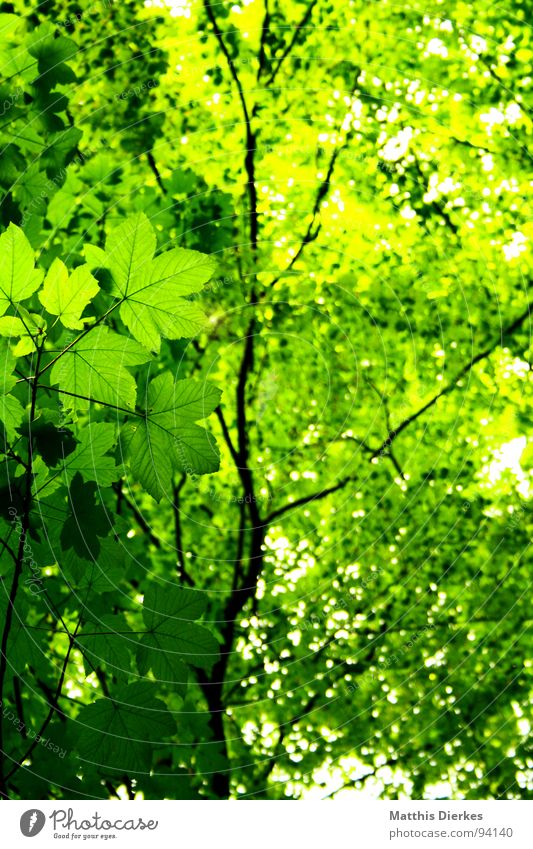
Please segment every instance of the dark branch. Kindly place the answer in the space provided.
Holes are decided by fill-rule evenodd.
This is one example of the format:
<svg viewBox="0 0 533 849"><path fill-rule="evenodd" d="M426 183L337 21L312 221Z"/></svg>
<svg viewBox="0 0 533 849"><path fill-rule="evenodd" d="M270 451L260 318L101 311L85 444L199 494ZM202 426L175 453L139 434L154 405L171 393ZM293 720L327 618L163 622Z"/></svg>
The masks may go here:
<svg viewBox="0 0 533 849"><path fill-rule="evenodd" d="M122 501L128 506L141 530L149 537L151 543L157 548L161 548L161 541L153 532L134 502L131 501L122 488ZM118 492L119 486L117 483L113 488Z"/></svg>
<svg viewBox="0 0 533 849"><path fill-rule="evenodd" d="M181 491L187 479L186 474L183 474L179 484L173 486L173 508L175 536L175 543L177 555L177 570L179 579L194 587L194 580L188 572L185 566L185 562L182 537L179 501Z"/></svg>
<svg viewBox="0 0 533 849"><path fill-rule="evenodd" d="M50 708L48 713L32 743L25 753L13 766L6 776L5 781L9 780L21 767L24 762L28 759L40 741L55 712L59 709L59 701L71 653L81 621L81 618L77 624L74 632L70 637L68 649L64 659L59 679L54 696L50 703Z"/></svg>
<svg viewBox="0 0 533 849"><path fill-rule="evenodd" d="M314 8L317 3L317 0L311 0L300 22L294 29L293 37L282 53L266 83L268 87L275 81L276 77L284 62L298 42L300 35L302 29L306 27L311 17Z"/></svg>
<svg viewBox="0 0 533 849"><path fill-rule="evenodd" d="M269 0L265 0L265 12L261 29L260 44L259 49L258 60L259 64L257 74L257 81L259 81L265 69L266 61L266 54L265 49L267 36L269 33L270 17L269 4Z"/></svg>
<svg viewBox="0 0 533 849"><path fill-rule="evenodd" d="M335 485L314 493L302 497L270 513L265 521L266 525L270 524L275 519L283 515L287 512L298 507L320 500L342 489L351 482L356 482L354 477L349 476L343 479Z"/></svg>
<svg viewBox="0 0 533 849"><path fill-rule="evenodd" d="M390 430L386 438L374 453L374 457L381 455L385 452L399 435L411 424L437 403L438 400L455 390L460 381L469 373L476 364L487 358L511 336L527 320L531 313L529 305L526 309L515 321L502 331L499 338L491 345L473 357L456 375L451 382L418 410L406 418L395 428Z"/></svg>
<svg viewBox="0 0 533 849"><path fill-rule="evenodd" d="M147 153L147 157L149 165L156 179L156 181L162 193L166 195L167 191L162 181L161 176L154 157L152 151L148 150Z"/></svg>
<svg viewBox="0 0 533 849"><path fill-rule="evenodd" d="M346 136L346 141L341 147L335 147L329 162L325 178L320 184L314 202L310 222L297 251L283 271L274 278L270 285L272 287L286 274L291 271L293 267L298 260L307 245L316 240L320 232L321 227L321 223L316 221L320 211L321 204L328 194L336 163L341 152L347 148L353 134L350 130ZM350 93L350 97L354 95L357 85L357 81L360 74L360 69L356 69L355 74L355 80Z"/></svg>
<svg viewBox="0 0 533 849"><path fill-rule="evenodd" d="M255 182L255 156L256 138L252 130L250 113L247 104L242 85L234 62L226 46L223 34L216 19L212 6L208 0L204 0L204 8L225 59L238 92L244 119L246 140L245 167L248 181L247 185L250 207L250 238L252 250L256 251L258 230L257 213L257 192Z"/></svg>
<svg viewBox="0 0 533 849"><path fill-rule="evenodd" d="M222 410L219 405L215 410L215 412L221 425L223 435L229 449L230 453L237 468L238 468L240 464L239 455L234 445Z"/></svg>

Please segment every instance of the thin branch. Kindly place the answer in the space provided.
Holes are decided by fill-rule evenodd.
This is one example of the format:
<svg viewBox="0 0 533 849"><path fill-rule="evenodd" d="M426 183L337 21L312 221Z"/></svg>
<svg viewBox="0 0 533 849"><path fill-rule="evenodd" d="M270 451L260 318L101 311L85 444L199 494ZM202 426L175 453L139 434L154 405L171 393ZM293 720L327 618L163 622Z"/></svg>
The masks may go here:
<svg viewBox="0 0 533 849"><path fill-rule="evenodd" d="M253 368L254 354L255 316L252 316L247 332L245 346L241 363L236 394L237 412L238 452L233 448L232 455L236 464L238 455L238 470L243 485L245 498L249 506L250 516L253 524L259 523L259 515L253 489L253 475L247 464L248 456L248 432L246 416L246 387L248 376ZM255 162L256 138L251 125L251 118L241 82L235 65L225 43L223 34L216 19L213 9L208 0L204 0L204 7L237 89L242 108L246 131L244 164L247 176L247 185L249 200L249 221L250 241L254 262L257 254L258 226L257 193L255 178ZM258 302L253 284L250 299L252 306Z"/></svg>
<svg viewBox="0 0 533 849"><path fill-rule="evenodd" d="M101 405L114 410L120 412L130 415L134 415L138 417L145 418L143 414L131 409L126 408L106 402L100 399L96 399L92 397L79 394L67 391L54 386L47 386L42 388L44 388L48 391L54 391L60 394Z"/></svg>
<svg viewBox="0 0 533 849"><path fill-rule="evenodd" d="M355 478L350 475L336 484L320 491L302 497L270 513L265 520L265 525L271 524L276 519L293 509L324 498L331 494L340 490L350 483L355 482Z"/></svg>
<svg viewBox="0 0 533 849"><path fill-rule="evenodd" d="M276 77L284 62L298 42L301 30L307 26L314 8L319 0L311 0L300 22L294 29L293 37L282 53L271 74L266 83L267 86L272 85L276 78Z"/></svg>
<svg viewBox="0 0 533 849"><path fill-rule="evenodd" d="M158 549L162 546L161 541L153 532L134 502L131 501L122 488L121 492L122 501L126 504L133 514L136 521L139 526L148 536L152 544ZM119 485L115 484L113 487L117 493L119 490Z"/></svg>
<svg viewBox="0 0 533 849"><path fill-rule="evenodd" d="M446 209L443 203L436 200L431 201L431 206L436 212L442 218L446 225L457 238L459 229ZM415 152L413 152L413 156L415 167L421 182L427 193L427 180L418 158Z"/></svg>
<svg viewBox="0 0 533 849"><path fill-rule="evenodd" d="M240 505L240 524L238 534L237 544L234 568L234 572L232 586L232 593L236 591L240 584L242 577L243 554L244 550L244 542L247 528L246 527L245 514L246 506L244 500Z"/></svg>
<svg viewBox="0 0 533 849"><path fill-rule="evenodd" d="M212 5L208 0L204 0L204 7L221 50L225 58L237 89L242 108L245 126L245 140L246 144L245 165L248 182L247 186L250 206L250 236L252 251L256 250L258 233L257 192L255 181L255 158L256 138L251 125L251 119L243 88L234 62L226 46L223 35L215 16Z"/></svg>
<svg viewBox="0 0 533 849"><path fill-rule="evenodd" d="M390 416L390 412L387 398L379 390L369 378L366 378L366 381L377 395L383 408L385 417L385 422L387 433L391 432ZM390 447L388 452L384 453L383 456L389 458L393 464L401 479L406 480L405 476L399 463L391 447ZM375 453L370 449L373 457ZM368 445L364 447L368 449Z"/></svg>
<svg viewBox="0 0 533 849"><path fill-rule="evenodd" d="M373 770L364 776L359 779L350 779L344 783L338 788L330 792L326 796L322 797L320 801L323 801L332 797L341 791L348 788L356 789L355 786L359 782L364 784L367 779L372 777L375 775L375 771Z"/></svg>
<svg viewBox="0 0 533 849"><path fill-rule="evenodd" d="M59 701L71 653L76 637L76 635L81 623L81 617L77 624L74 632L69 639L69 646L63 662L60 676L52 702L50 704L50 708L48 713L32 743L23 756L18 760L7 774L5 778L6 783L20 768L23 764L30 756L38 744L44 733L54 714L59 708Z"/></svg>
<svg viewBox="0 0 533 849"><path fill-rule="evenodd" d="M502 88L506 91L519 106L522 111L529 117L531 117L531 113L524 104L522 96L521 95L519 100L513 89L509 88L506 82L497 74L488 58L482 54L478 57L489 72L491 76L498 84Z"/></svg>
<svg viewBox="0 0 533 849"><path fill-rule="evenodd" d="M272 287L286 274L290 272L300 257L306 246L316 240L321 230L321 223L315 221L319 215L321 205L329 191L337 159L341 152L346 149L354 132L350 130L347 134L345 143L339 147L335 147L330 159L325 178L320 184L314 202L310 222L297 251L283 271L274 278L270 285ZM357 87L357 81L360 74L360 69L356 69L354 83L350 92L350 96L353 96ZM265 295L267 290L262 291L262 297Z"/></svg>
<svg viewBox="0 0 533 849"><path fill-rule="evenodd" d="M66 353L70 350L96 327L100 324L116 309L123 303L124 299L121 299L116 301L106 312L96 319L94 323L83 331L54 358L44 366L42 370L38 372L36 376L39 377L47 371Z"/></svg>
<svg viewBox="0 0 533 849"><path fill-rule="evenodd" d="M456 143L463 146L466 146L477 151L482 150L485 152L495 156L499 155L499 153L491 148L488 148L481 145L472 143L466 139L461 139L457 136L451 135L450 138Z"/></svg>
<svg viewBox="0 0 533 849"><path fill-rule="evenodd" d="M523 324L530 315L530 306L502 332L501 336L492 345L475 356L462 368L448 385L417 411L409 416L394 429L390 429L386 438L379 447L373 450L371 459L381 456L390 458L401 477L405 479L403 472L396 458L391 450L391 446L394 441L411 423L415 421L436 403L439 399L448 394L456 388L460 380L479 362L485 359ZM348 477L339 482L339 484L301 498L274 511L267 516L265 520L266 525L292 509L323 498L342 488L355 478ZM355 441L368 451L368 445L355 437L349 437Z"/></svg>
<svg viewBox="0 0 533 849"><path fill-rule="evenodd" d="M8 543L7 540L0 540L2 547L2 551L0 551L0 556L4 549L9 553L15 563L17 560L17 556L15 552ZM8 539L10 535L12 529L10 529L10 533L8 535Z"/></svg>
<svg viewBox="0 0 533 849"><path fill-rule="evenodd" d="M316 240L319 234L321 227L321 223L315 224L320 210L320 206L329 191L330 183L338 156L344 146L335 148L330 160L325 178L320 184L314 203L310 221L307 230L302 239L298 249L285 268L272 282L269 286L274 286L283 276L291 271L293 267L300 257L306 246Z"/></svg>
<svg viewBox="0 0 533 849"><path fill-rule="evenodd" d="M450 383L419 409L404 420L395 428L390 430L386 438L374 453L374 457L381 455L387 450L394 441L409 425L415 421L429 409L436 404L438 400L455 390L458 384L472 369L478 363L488 357L527 320L531 314L529 304L525 311L501 333L499 338L495 340L493 344L473 357L456 375Z"/></svg>
<svg viewBox="0 0 533 849"><path fill-rule="evenodd" d="M266 51L265 51L267 35L269 34L270 17L269 0L265 0L265 12L262 24L261 31L258 59L259 64L257 74L257 81L259 82L266 65Z"/></svg>
<svg viewBox="0 0 533 849"><path fill-rule="evenodd" d="M234 445L222 410L219 405L215 410L215 412L221 425L223 434L231 455L237 468L239 467L240 463L239 455Z"/></svg>
<svg viewBox="0 0 533 849"><path fill-rule="evenodd" d="M192 577L187 571L185 566L181 526L181 521L179 505L179 501L180 493L186 481L187 477L184 473L179 484L173 486L173 509L174 519L175 541L177 556L177 569L178 577L183 581L187 583L192 587L195 583Z"/></svg>
<svg viewBox="0 0 533 849"><path fill-rule="evenodd" d="M15 674L13 677L13 687L14 699L18 717L21 724L21 733L24 738L27 738L26 724L24 718L23 704L22 702L20 680L19 676Z"/></svg>
<svg viewBox="0 0 533 849"><path fill-rule="evenodd" d="M390 459L399 475L401 479L405 481L406 479L405 475L395 455L391 449L382 456L390 458Z"/></svg>
<svg viewBox="0 0 533 849"><path fill-rule="evenodd" d="M238 455L241 472L247 472L245 484L246 496L252 488L251 477L251 471L246 468L248 457L248 434L246 410L246 388L248 378L253 369L254 363L254 354L255 318L253 317L247 329L245 346L240 368L236 393L238 448Z"/></svg>
<svg viewBox="0 0 533 849"><path fill-rule="evenodd" d="M28 423L29 427L28 446L28 464L25 477L25 491L23 499L23 511L19 537L17 555L7 603L0 647L0 706L4 703L4 688L8 662L7 649L19 584L23 569L24 559L24 549L26 542L26 537L30 524L30 512L32 497L33 443L32 426L35 418L38 383L36 378L31 386L31 397ZM4 762L5 756L3 726L3 722L0 718L0 796L7 798L6 777L4 773ZM36 368L38 374L43 347L42 345L37 349Z"/></svg>
<svg viewBox="0 0 533 849"><path fill-rule="evenodd" d="M160 173L155 159L151 150L147 150L147 157L149 165L156 179L156 181L162 193L163 194L167 194L167 190L162 181Z"/></svg>

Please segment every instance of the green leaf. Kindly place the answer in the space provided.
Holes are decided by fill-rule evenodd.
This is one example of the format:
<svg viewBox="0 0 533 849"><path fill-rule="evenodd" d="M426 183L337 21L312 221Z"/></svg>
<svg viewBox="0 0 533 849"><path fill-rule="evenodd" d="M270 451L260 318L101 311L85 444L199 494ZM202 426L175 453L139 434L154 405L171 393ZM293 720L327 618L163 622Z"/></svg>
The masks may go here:
<svg viewBox="0 0 533 849"><path fill-rule="evenodd" d="M60 566L69 584L84 601L89 600L92 594L102 594L117 591L117 586L123 577L125 572L123 543L119 540L110 535L101 539L99 554L91 561L80 558L73 549L62 551L60 557Z"/></svg>
<svg viewBox="0 0 533 849"><path fill-rule="evenodd" d="M205 325L205 318L201 309L195 304L178 297L174 297L161 289L154 289L150 291L142 291L130 296L120 308L120 316L134 337L147 349L156 352L160 349L161 337L171 339L189 338L200 332Z"/></svg>
<svg viewBox="0 0 533 849"><path fill-rule="evenodd" d="M3 316L0 320L0 336L11 338L23 336L28 332L22 320L16 316Z"/></svg>
<svg viewBox="0 0 533 849"><path fill-rule="evenodd" d="M34 253L29 242L21 229L15 225L11 223L8 228L0 237L0 315L4 314L9 306L27 299L38 289L44 274L39 270L35 270Z"/></svg>
<svg viewBox="0 0 533 849"><path fill-rule="evenodd" d="M76 721L79 729L78 748L82 758L92 764L112 768L120 774L126 771L146 771L150 769L154 747L175 734L175 722L162 701L156 697L157 689L152 683L140 682L117 688L111 698L100 699L80 711Z"/></svg>
<svg viewBox="0 0 533 849"><path fill-rule="evenodd" d="M96 494L98 487L94 482L84 483L79 472L74 477L69 489L69 509L61 533L61 545L66 549L73 548L78 556L90 560L96 558L100 552L100 539L108 535L110 528L110 519L106 511L96 503Z"/></svg>
<svg viewBox="0 0 533 849"><path fill-rule="evenodd" d="M217 641L207 629L196 624L192 621L202 614L205 604L200 593L171 586L152 585L146 592L143 605L143 618L149 634L143 635L137 658L140 673L145 673L149 667L158 679L175 683L182 674L180 662L206 669L211 668L218 658L219 648Z"/></svg>
<svg viewBox="0 0 533 849"><path fill-rule="evenodd" d="M161 338L177 339L195 335L205 324L204 314L196 304L186 300L183 296L199 291L212 275L215 263L209 256L193 251L177 248L172 249L153 259L156 246L155 231L144 213L139 213L114 230L107 240L105 253L91 245L86 247L86 256L92 267L106 267L111 271L114 281L111 293L121 299L120 316L136 340L150 350L159 351Z"/></svg>
<svg viewBox="0 0 533 849"><path fill-rule="evenodd" d="M85 396L79 398L64 396L63 402L66 409L86 409L89 405L87 397L107 404L133 409L136 401L136 382L127 369L141 364L150 359L150 355L134 341L118 334L103 326L97 326L87 334L60 358L51 370L51 382L58 385L64 390L76 396Z"/></svg>
<svg viewBox="0 0 533 849"><path fill-rule="evenodd" d="M114 458L106 455L117 441L115 425L110 423L93 423L87 424L82 432L80 442L72 453L67 456L61 464L59 470L54 472L52 479L59 474L63 483L69 484L77 473L80 473L85 482L94 481L101 487L109 486L120 477L122 469L116 466ZM40 491L46 489L47 483L41 486Z"/></svg>
<svg viewBox="0 0 533 849"><path fill-rule="evenodd" d="M34 30L29 39L28 48L29 54L38 60L40 74L62 62L68 61L76 55L77 49L75 42L69 38L62 36L54 37L53 30L50 26L45 24Z"/></svg>
<svg viewBox="0 0 533 849"><path fill-rule="evenodd" d="M2 395L0 398L0 421L4 426L8 441L11 442L17 437L17 430L21 425L24 419L25 411L21 403L14 397L10 395Z"/></svg>
<svg viewBox="0 0 533 849"><path fill-rule="evenodd" d="M81 319L82 312L99 291L99 287L97 282L86 265L77 267L69 276L67 268L60 259L56 258L49 269L44 282L43 288L39 293L39 299L47 311L51 314L59 317L64 326L71 329L83 329L83 323Z"/></svg>
<svg viewBox="0 0 533 849"><path fill-rule="evenodd" d="M128 425L123 437L132 474L157 501L165 494L170 492L173 473L178 470L196 474L204 474L216 471L219 466L219 453L215 440L208 431L194 424L195 420L207 417L220 402L221 391L211 384L191 380L173 381L171 375L167 372L151 381L148 386L145 402L145 419Z"/></svg>
<svg viewBox="0 0 533 849"><path fill-rule="evenodd" d="M129 673L131 664L132 650L137 647L137 642L124 617L120 615L105 614L97 619L89 619L80 633L78 638L84 657L84 665L87 676L97 667L105 663L111 674L117 677L121 677Z"/></svg>
<svg viewBox="0 0 533 849"><path fill-rule="evenodd" d="M187 667L175 650L175 642L172 637L165 633L155 633L142 636L140 645L137 651L137 666L140 674L144 676L151 670L156 680L160 683L171 684L178 694L184 695L187 689L188 671Z"/></svg>
<svg viewBox="0 0 533 849"><path fill-rule="evenodd" d="M8 649L8 656L14 670L20 673L29 665L38 667L42 660L43 647L39 645L39 638L42 634L28 628L26 624L30 609L27 603L19 597L13 615L12 624L9 636ZM2 613L2 621L5 621L6 599L2 599L0 606Z"/></svg>
<svg viewBox="0 0 533 849"><path fill-rule="evenodd" d="M58 171L71 160L77 146L83 135L82 131L75 127L71 127L55 134L42 155L43 162L46 163L48 173ZM60 184L59 178L55 177L56 181Z"/></svg>
<svg viewBox="0 0 533 849"><path fill-rule="evenodd" d="M143 212L131 217L112 231L106 241L106 253L108 261L108 266L113 275L115 283L114 294L121 298L126 298L129 293L131 283L144 273L154 254L156 246L156 233Z"/></svg>
<svg viewBox="0 0 533 849"><path fill-rule="evenodd" d="M157 502L166 494L170 497L174 469L176 464L172 445L167 434L156 429L152 430L145 421L140 420L134 424L127 424L120 435L124 451L129 461L129 465L132 475Z"/></svg>
<svg viewBox="0 0 533 849"><path fill-rule="evenodd" d="M28 41L28 53L38 61L38 76L33 84L40 90L49 91L58 83L67 83L75 80L75 76L70 68L64 63L72 59L77 53L76 44L70 39L61 35L56 36L54 29L49 22L45 22L31 32Z"/></svg>
<svg viewBox="0 0 533 849"><path fill-rule="evenodd" d="M16 360L7 342L0 340L0 393L4 394L10 391L16 383L17 379L13 373L16 366Z"/></svg>
<svg viewBox="0 0 533 849"><path fill-rule="evenodd" d="M160 621L161 617L166 618L172 618L182 621L194 621L201 617L205 611L207 601L204 593L186 588L176 586L172 584L152 584L147 590L144 596L143 619L148 629L152 630Z"/></svg>
<svg viewBox="0 0 533 849"><path fill-rule="evenodd" d="M17 435L16 431L21 425L23 421L25 413L24 408L18 399L8 394L7 393L13 388L16 383L16 377L13 373L16 365L16 360L11 351L6 343L2 341L0 348L0 422L4 425L5 434L9 442L13 441Z"/></svg>

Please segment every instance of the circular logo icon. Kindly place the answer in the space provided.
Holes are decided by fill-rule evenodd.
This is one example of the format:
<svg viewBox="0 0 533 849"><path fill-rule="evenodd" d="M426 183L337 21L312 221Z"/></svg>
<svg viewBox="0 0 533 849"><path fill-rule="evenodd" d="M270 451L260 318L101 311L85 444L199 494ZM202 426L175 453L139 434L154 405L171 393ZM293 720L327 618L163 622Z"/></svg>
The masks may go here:
<svg viewBox="0 0 533 849"><path fill-rule="evenodd" d="M23 835L27 837L32 837L40 833L44 826L46 821L45 813L37 809L30 809L22 814L20 821L20 829Z"/></svg>

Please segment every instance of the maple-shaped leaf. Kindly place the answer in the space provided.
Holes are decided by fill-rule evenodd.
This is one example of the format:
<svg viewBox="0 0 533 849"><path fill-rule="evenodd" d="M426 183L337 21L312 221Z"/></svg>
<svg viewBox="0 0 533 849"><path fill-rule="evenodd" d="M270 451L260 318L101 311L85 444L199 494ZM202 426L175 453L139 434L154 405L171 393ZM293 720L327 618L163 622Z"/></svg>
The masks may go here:
<svg viewBox="0 0 533 849"><path fill-rule="evenodd" d="M176 729L174 720L162 701L156 697L157 686L149 682L138 682L114 689L112 697L101 698L81 710L76 720L79 729L78 748L81 757L93 765L113 768L119 774L128 771L147 771L150 767L154 748L173 735Z"/></svg>
<svg viewBox="0 0 533 849"><path fill-rule="evenodd" d="M136 384L134 378L126 369L141 364L150 359L150 355L134 341L118 334L103 326L97 326L88 333L61 356L51 369L51 382L58 385L66 392L62 399L64 407L68 409L83 409L89 406L88 398L112 405L131 409L135 407L136 395Z"/></svg>
<svg viewBox="0 0 533 849"><path fill-rule="evenodd" d="M14 305L28 298L38 289L43 277L43 272L35 269L34 254L33 250L23 231L18 227L11 223L7 229L0 237L0 315L4 314L10 305Z"/></svg>
<svg viewBox="0 0 533 849"><path fill-rule="evenodd" d="M137 655L138 670L145 675L149 668L159 681L181 685L187 680L184 663L205 669L211 668L219 657L219 646L216 640L208 630L194 622L205 610L205 600L199 592L169 585L162 586L153 584L145 593L143 605L143 619L147 629L147 634L143 635Z"/></svg>
<svg viewBox="0 0 533 849"><path fill-rule="evenodd" d="M99 290L99 286L87 265L78 266L69 276L69 271L60 259L56 258L52 264L46 276L43 287L39 294L39 299L47 311L52 315L58 316L64 326L70 329L83 329L82 312Z"/></svg>
<svg viewBox="0 0 533 849"><path fill-rule="evenodd" d="M161 338L176 339L194 336L205 324L204 315L197 305L184 297L199 291L212 275L215 265L212 258L202 253L180 248L174 248L154 258L156 243L155 231L144 213L138 213L113 230L107 239L105 251L87 245L84 252L88 262L93 268L102 267L110 271L113 278L111 293L121 300L120 316L134 337L146 348L155 352L159 351Z"/></svg>
<svg viewBox="0 0 533 849"><path fill-rule="evenodd" d="M221 390L207 382L198 382L190 379L174 382L170 373L166 372L152 380L148 385L144 402L144 417L126 426L122 435L132 474L156 500L160 500L163 495L170 492L174 472L179 471L195 474L204 474L216 471L219 467L220 456L214 437L205 429L195 424L197 420L206 418L220 403Z"/></svg>

